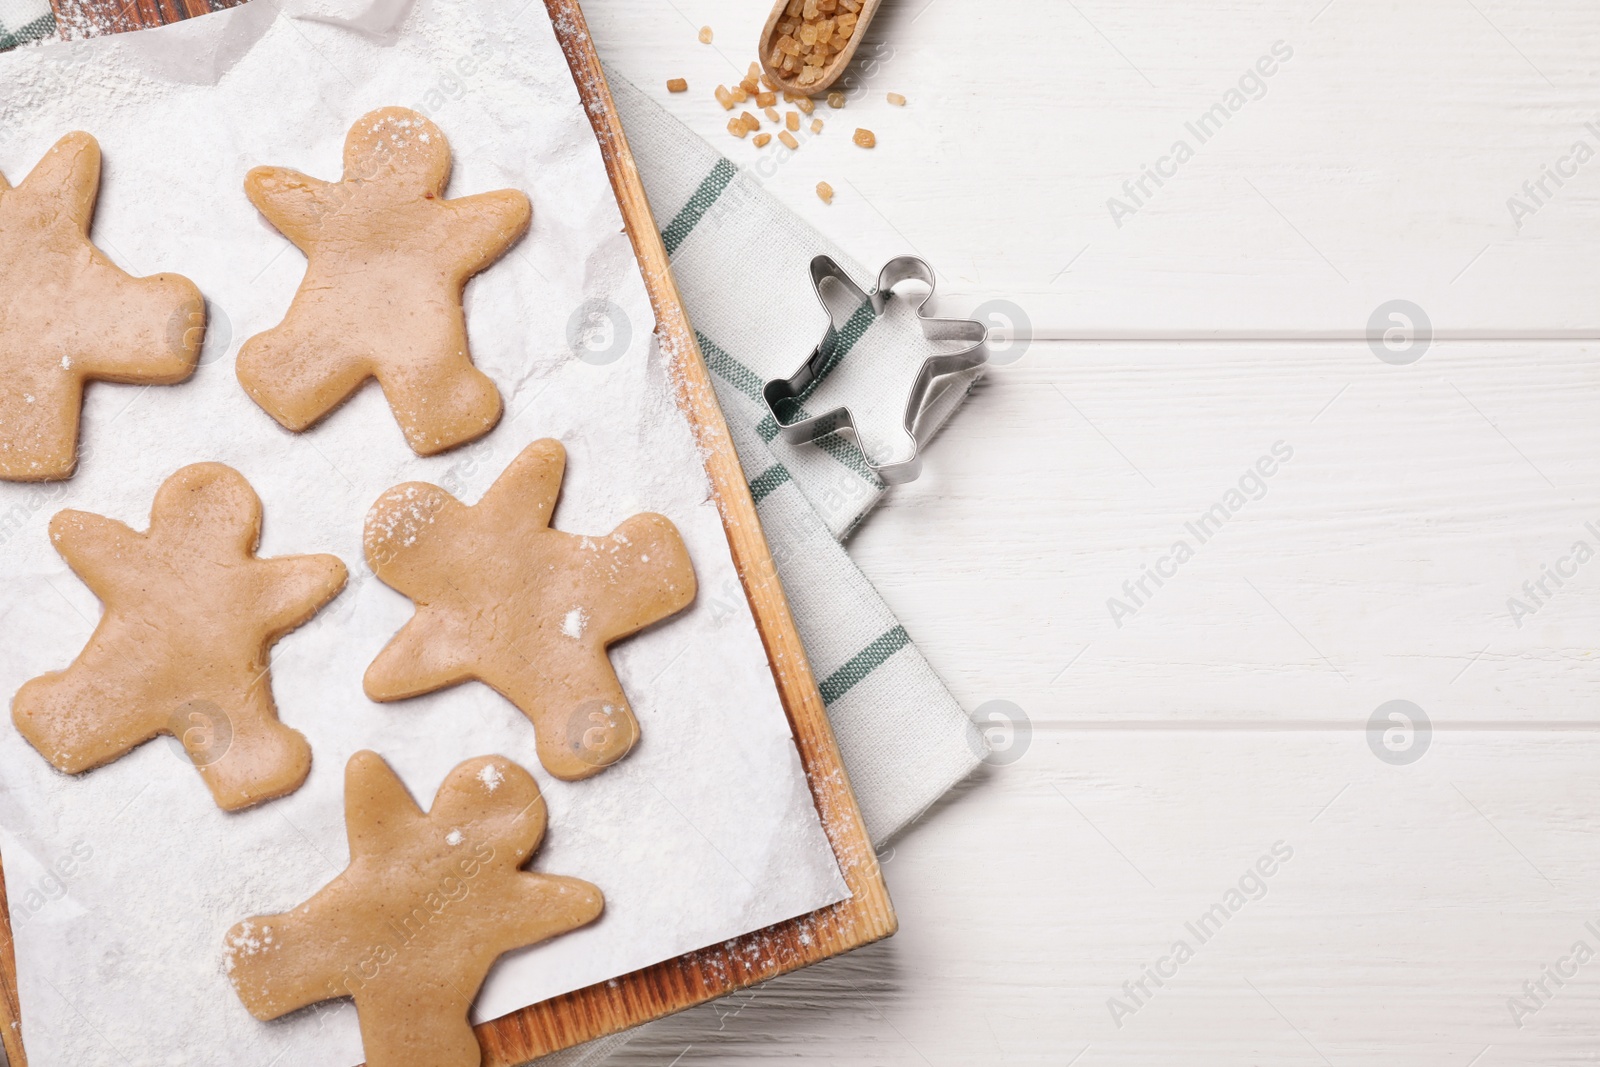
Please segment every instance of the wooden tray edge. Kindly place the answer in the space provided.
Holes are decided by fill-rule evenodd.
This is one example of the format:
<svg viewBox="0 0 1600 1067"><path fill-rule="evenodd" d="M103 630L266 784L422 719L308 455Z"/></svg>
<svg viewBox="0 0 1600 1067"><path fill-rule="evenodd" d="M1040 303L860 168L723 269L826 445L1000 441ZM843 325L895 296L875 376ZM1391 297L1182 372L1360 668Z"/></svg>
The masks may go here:
<svg viewBox="0 0 1600 1067"><path fill-rule="evenodd" d="M483 1025L477 1030L487 1053L484 1067L516 1067L532 1058L668 1015L888 937L898 929L898 922L783 589L706 366L670 269L670 262L578 0L544 0L599 144L657 319L657 334L672 369L679 406L686 414L705 459L730 545L760 632L818 810L852 897L822 910L607 982L558 997Z"/></svg>

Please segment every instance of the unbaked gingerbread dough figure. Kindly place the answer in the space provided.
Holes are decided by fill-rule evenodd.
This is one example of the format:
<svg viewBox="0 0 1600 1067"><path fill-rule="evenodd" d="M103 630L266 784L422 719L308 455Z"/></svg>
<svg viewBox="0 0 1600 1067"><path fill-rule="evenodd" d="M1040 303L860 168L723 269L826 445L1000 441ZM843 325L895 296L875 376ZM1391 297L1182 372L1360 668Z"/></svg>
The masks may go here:
<svg viewBox="0 0 1600 1067"><path fill-rule="evenodd" d="M12 704L13 722L25 738L60 771L75 774L91 770L164 733L177 738L221 808L234 811L294 791L310 771L311 751L303 735L279 722L271 691L269 649L280 637L309 620L346 582L346 566L331 554L257 558L262 516L261 502L242 474L217 462L184 466L162 484L154 498L149 531L141 534L116 520L81 511L62 511L50 522L50 536L59 553L104 604L103 616L81 653L67 669L33 678L18 691Z"/></svg>
<svg viewBox="0 0 1600 1067"><path fill-rule="evenodd" d="M238 378L250 396L288 430L304 431L338 406L370 378L377 379L411 448L419 455L433 455L486 434L501 417L502 400L493 382L474 366L469 351L462 296L467 280L493 263L528 230L532 209L525 194L509 189L455 199L442 197L451 168L451 151L442 131L422 114L392 106L363 115L346 136L343 180L328 183L285 168L257 167L246 176L246 194L259 211L307 256L306 274L281 324L244 342L235 364Z"/></svg>
<svg viewBox="0 0 1600 1067"><path fill-rule="evenodd" d="M503 694L534 723L539 761L556 778L575 781L598 773L625 756L639 738L639 727L606 652L609 645L687 607L696 596L696 581L687 550L676 527L661 514L635 514L610 534L585 537L552 530L549 524L565 473L565 449L548 438L528 445L476 504L468 507L441 488L427 483L406 483L383 494L367 515L365 556L378 578L415 601L415 615L371 664L365 675L365 693L374 700L394 702L476 678Z"/></svg>
<svg viewBox="0 0 1600 1067"><path fill-rule="evenodd" d="M173 273L135 279L117 266L90 241L89 233L98 195L102 159L97 141L85 132L63 136L20 185L13 188L0 174L0 480L43 481L69 478L75 470L84 384L89 381L168 385L186 380L195 370L204 330L206 307L195 284Z"/></svg>
<svg viewBox="0 0 1600 1067"><path fill-rule="evenodd" d="M605 907L600 889L585 881L521 870L543 839L548 814L537 784L524 768L500 756L485 756L460 764L444 779L429 813L423 812L388 765L373 751L353 755L346 768L345 805L350 862L345 871L293 911L242 921L226 934L223 963L243 1004L258 1019L270 1020L330 998L354 998L368 1067L479 1067L482 1055L467 1015L491 965L501 954L563 934L593 922Z"/></svg>

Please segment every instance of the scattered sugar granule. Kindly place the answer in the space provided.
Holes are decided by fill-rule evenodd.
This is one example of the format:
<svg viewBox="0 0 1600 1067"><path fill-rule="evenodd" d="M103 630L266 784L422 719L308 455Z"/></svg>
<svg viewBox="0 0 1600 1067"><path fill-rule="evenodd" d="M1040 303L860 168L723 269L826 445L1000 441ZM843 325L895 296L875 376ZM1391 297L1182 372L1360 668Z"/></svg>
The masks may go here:
<svg viewBox="0 0 1600 1067"><path fill-rule="evenodd" d="M711 44L713 40L713 29L709 26L704 26L699 30L698 37L699 41L704 44Z"/></svg>
<svg viewBox="0 0 1600 1067"><path fill-rule="evenodd" d="M785 122L786 128L790 131L798 131L800 127L800 115L798 111L791 110L785 114Z"/></svg>
<svg viewBox="0 0 1600 1067"><path fill-rule="evenodd" d="M781 123L780 115L774 107L766 107L764 113L769 120L775 124Z"/></svg>
<svg viewBox="0 0 1600 1067"><path fill-rule="evenodd" d="M490 793L495 792L505 777L493 763L486 763L477 776Z"/></svg>
<svg viewBox="0 0 1600 1067"><path fill-rule="evenodd" d="M759 133L753 140L755 147L762 148L772 141L772 135L769 133Z"/></svg>
<svg viewBox="0 0 1600 1067"><path fill-rule="evenodd" d="M724 110L732 110L735 102L733 95L724 85L718 85L714 95Z"/></svg>
<svg viewBox="0 0 1600 1067"><path fill-rule="evenodd" d="M875 147L876 143L875 134L870 130L862 128L858 128L855 132L853 139L854 143L861 147L870 149Z"/></svg>
<svg viewBox="0 0 1600 1067"><path fill-rule="evenodd" d="M820 119L813 119L813 120L810 126L810 131L813 135L821 133L824 127L824 122Z"/></svg>
<svg viewBox="0 0 1600 1067"><path fill-rule="evenodd" d="M904 107L907 103L906 97L901 94L893 92L888 92L887 97L888 103L895 106Z"/></svg>
<svg viewBox="0 0 1600 1067"><path fill-rule="evenodd" d="M777 97L775 93L771 92L761 92L756 95L756 101L758 106L764 108L774 108L777 102Z"/></svg>
<svg viewBox="0 0 1600 1067"><path fill-rule="evenodd" d="M834 193L833 187L828 182L819 182L816 187L817 196L827 204L831 204L833 199Z"/></svg>
<svg viewBox="0 0 1600 1067"><path fill-rule="evenodd" d="M587 613L580 607L575 607L566 614L561 628L564 635L573 639L578 639L583 636L588 619Z"/></svg>
<svg viewBox="0 0 1600 1067"><path fill-rule="evenodd" d="M792 151L798 149L799 145L797 140L791 132L784 130L778 134L779 140L788 148Z"/></svg>
<svg viewBox="0 0 1600 1067"><path fill-rule="evenodd" d="M688 88L688 84L686 79L680 78L668 79L666 84L669 92L674 93L679 93L686 92Z"/></svg>
<svg viewBox="0 0 1600 1067"><path fill-rule="evenodd" d="M464 840L464 836L459 829L452 829L446 836L447 843L453 846L459 846Z"/></svg>
<svg viewBox="0 0 1600 1067"><path fill-rule="evenodd" d="M830 108L837 109L841 109L845 107L846 103L846 94L840 91L832 91L827 94L827 103Z"/></svg>
<svg viewBox="0 0 1600 1067"><path fill-rule="evenodd" d="M736 117L729 120L727 127L728 131L735 137L741 139L748 135L748 131L742 118Z"/></svg>

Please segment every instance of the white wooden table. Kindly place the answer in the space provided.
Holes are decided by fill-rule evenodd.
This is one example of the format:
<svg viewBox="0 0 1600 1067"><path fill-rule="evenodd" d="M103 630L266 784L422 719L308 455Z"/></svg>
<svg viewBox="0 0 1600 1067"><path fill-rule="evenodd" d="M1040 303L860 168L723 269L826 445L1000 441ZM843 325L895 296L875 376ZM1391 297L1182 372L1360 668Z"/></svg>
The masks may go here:
<svg viewBox="0 0 1600 1067"><path fill-rule="evenodd" d="M766 179L778 195L867 263L912 250L936 263L951 311L1005 298L1024 308L1032 328L931 449L923 479L897 492L854 538L852 551L966 707L1009 699L1030 717L1032 734L884 853L903 931L890 942L646 1031L619 1065L736 1063L1158 1065L1546 1065L1600 1061L1600 293L1600 8L1590 0L1513 4L1505 0L1132 0L889 0L863 52L877 59L850 108ZM765 11L759 0L592 0L586 7L604 58L740 162L756 151L729 138L710 91L748 64ZM1394 299L1422 307L1432 327L1394 353L1366 339L1373 312ZM1431 722L1378 758L1367 723L1388 700L1412 701ZM1293 454L1259 481L1247 475L1278 443ZM1239 80L1281 41L1270 78ZM878 132L873 153L848 143L857 124ZM1221 104L1203 143L1187 125ZM1187 527L1221 502L1203 541ZM840 191L830 208L811 191L819 179ZM669 97L664 80L681 75L692 91Z"/></svg>

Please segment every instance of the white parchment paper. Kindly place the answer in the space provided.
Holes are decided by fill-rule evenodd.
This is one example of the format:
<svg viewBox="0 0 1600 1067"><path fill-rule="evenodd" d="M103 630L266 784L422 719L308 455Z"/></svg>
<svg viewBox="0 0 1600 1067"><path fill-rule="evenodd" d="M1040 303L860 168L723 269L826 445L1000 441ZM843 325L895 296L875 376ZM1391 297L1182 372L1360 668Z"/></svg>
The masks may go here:
<svg viewBox="0 0 1600 1067"><path fill-rule="evenodd" d="M131 273L182 272L207 294L212 322L200 371L176 387L90 386L85 407L83 463L72 481L43 487L0 483L0 693L71 662L99 618L100 605L49 546L46 523L67 506L109 515L144 530L155 488L181 465L216 459L243 472L265 503L264 555L331 551L351 567L351 586L314 620L277 646L272 675L281 718L311 740L315 767L298 793L237 815L219 811L182 753L161 739L80 778L58 774L6 723L0 723L0 841L16 939L25 1039L35 1064L347 1067L362 1059L353 1007L338 1001L270 1024L253 1020L234 995L222 969L222 935L237 919L293 907L345 867L342 770L353 751L378 750L426 807L449 768L469 757L498 752L530 768L546 792L552 822L535 868L589 879L604 890L608 910L595 926L500 960L473 1014L481 1020L811 911L848 896L815 811L749 610L705 593L688 612L614 648L612 657L643 726L641 746L598 779L567 785L538 767L531 725L512 705L476 683L398 704L377 705L362 695L361 672L412 611L409 601L372 578L361 557L362 516L383 489L412 478L438 482L471 503L528 441L556 436L570 452L557 528L601 534L640 510L665 513L684 533L703 591L737 588L731 556L696 451L651 341L652 314L589 126L542 3L255 3L157 31L21 50L0 58L0 171L19 182L62 133L82 128L98 137L106 158L94 239ZM412 456L374 385L304 436L287 433L247 399L232 373L239 341L279 321L304 270L303 256L259 218L241 191L246 170L263 163L337 179L346 129L368 109L405 105L428 113L449 136L456 160L449 196L513 186L529 193L534 211L530 235L467 289L468 324L477 363L501 386L508 415L483 441L429 460ZM606 314L589 316L575 355L569 328L584 302L606 302Z"/></svg>

